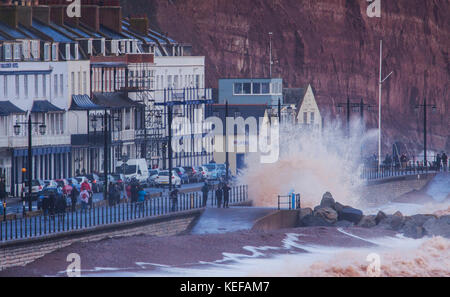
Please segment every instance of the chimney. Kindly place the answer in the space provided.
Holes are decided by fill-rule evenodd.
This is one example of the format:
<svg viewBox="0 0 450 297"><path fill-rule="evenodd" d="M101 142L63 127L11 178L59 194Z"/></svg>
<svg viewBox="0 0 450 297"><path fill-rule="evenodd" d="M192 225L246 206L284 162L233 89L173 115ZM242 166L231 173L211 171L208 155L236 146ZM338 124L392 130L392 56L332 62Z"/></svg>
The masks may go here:
<svg viewBox="0 0 450 297"><path fill-rule="evenodd" d="M82 5L81 8L81 16L80 21L96 32L98 32L100 23L99 20L99 7L96 5Z"/></svg>
<svg viewBox="0 0 450 297"><path fill-rule="evenodd" d="M0 20L10 26L14 28L17 28L18 24L18 12L17 7L13 6L0 6ZM9 2L6 3L10 3L10 0Z"/></svg>
<svg viewBox="0 0 450 297"><path fill-rule="evenodd" d="M55 24L59 25L63 25L66 13L67 6L57 5L53 5L51 6L50 7L50 18Z"/></svg>
<svg viewBox="0 0 450 297"><path fill-rule="evenodd" d="M109 29L119 33L123 32L122 31L122 8L119 6L100 6L99 8L100 24L108 28Z"/></svg>
<svg viewBox="0 0 450 297"><path fill-rule="evenodd" d="M148 35L149 22L147 17L145 16L140 17L132 16L129 20L131 30L142 35Z"/></svg>
<svg viewBox="0 0 450 297"><path fill-rule="evenodd" d="M33 6L32 9L33 18L35 18L40 21L46 24L49 24L50 22L50 7L48 6Z"/></svg>
<svg viewBox="0 0 450 297"><path fill-rule="evenodd" d="M18 22L26 27L30 27L32 24L33 13L32 12L32 7L28 5L26 6L19 6L17 7L18 13Z"/></svg>

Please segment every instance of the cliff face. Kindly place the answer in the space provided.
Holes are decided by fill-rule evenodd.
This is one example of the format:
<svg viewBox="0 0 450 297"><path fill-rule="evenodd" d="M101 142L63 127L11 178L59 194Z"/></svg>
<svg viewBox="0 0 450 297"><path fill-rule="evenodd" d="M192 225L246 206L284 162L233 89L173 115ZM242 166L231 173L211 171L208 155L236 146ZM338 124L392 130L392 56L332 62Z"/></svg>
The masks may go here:
<svg viewBox="0 0 450 297"><path fill-rule="evenodd" d="M421 149L423 141L423 115L414 113L414 106L427 98L428 103L437 105L437 114L428 113L429 148L435 150L450 149L450 89L450 54L450 0L401 0L391 1L381 0L382 9L381 18L369 18L366 13L368 2L363 0L160 0L123 0L124 14L135 13L148 13L152 25L173 38L193 45L193 54L206 56L207 68L207 82L214 88L217 84L217 79L223 77L254 77L269 76L269 32L273 32L273 52L275 63L272 75L283 77L286 87L300 87L311 83L315 89L320 106L326 116L346 118L344 114L338 116L335 103L344 102L348 96L358 103L360 98L373 105L378 106L379 42L383 39L383 76L394 70L393 75L383 84L382 101L383 142L387 148L395 141L407 142L410 149ZM378 112L367 113L366 122L369 127L377 126Z"/></svg>

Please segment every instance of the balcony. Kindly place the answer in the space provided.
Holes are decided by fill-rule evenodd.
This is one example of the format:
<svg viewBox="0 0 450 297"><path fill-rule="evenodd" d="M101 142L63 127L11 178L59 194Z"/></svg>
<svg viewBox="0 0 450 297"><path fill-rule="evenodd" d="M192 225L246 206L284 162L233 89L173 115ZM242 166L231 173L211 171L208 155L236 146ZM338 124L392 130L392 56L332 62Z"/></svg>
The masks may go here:
<svg viewBox="0 0 450 297"><path fill-rule="evenodd" d="M66 145L70 145L71 139L70 135L66 134L62 134L58 135L46 135L42 136L38 135L33 135L32 140L32 146L49 146ZM8 138L7 146L14 148L19 147L24 147L28 146L28 136L11 136L9 137L0 137L0 142L2 147L5 142L4 138Z"/></svg>

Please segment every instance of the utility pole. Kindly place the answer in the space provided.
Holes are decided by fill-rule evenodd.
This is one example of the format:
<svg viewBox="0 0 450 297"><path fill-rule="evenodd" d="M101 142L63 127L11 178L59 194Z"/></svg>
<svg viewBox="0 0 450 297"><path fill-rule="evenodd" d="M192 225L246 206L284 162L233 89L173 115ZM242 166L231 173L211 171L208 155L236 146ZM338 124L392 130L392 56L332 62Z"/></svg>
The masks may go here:
<svg viewBox="0 0 450 297"><path fill-rule="evenodd" d="M172 189L172 107L169 103L168 105L168 150L169 170L169 191L173 190Z"/></svg>
<svg viewBox="0 0 450 297"><path fill-rule="evenodd" d="M270 65L269 70L269 77L272 78L272 63L273 65L272 56L272 37L273 33L271 32L269 32L269 60L270 58L269 65Z"/></svg>
<svg viewBox="0 0 450 297"><path fill-rule="evenodd" d="M382 40L380 40L380 59L379 86L379 102L378 123L378 170L380 170L381 166L381 103L382 85L385 80L393 73L393 71L387 76L383 79L382 78Z"/></svg>
<svg viewBox="0 0 450 297"><path fill-rule="evenodd" d="M226 182L228 185L229 173L229 161L228 142L228 131L227 127L228 109L228 100L226 101L225 112L225 139L226 137L225 141L226 159Z"/></svg>

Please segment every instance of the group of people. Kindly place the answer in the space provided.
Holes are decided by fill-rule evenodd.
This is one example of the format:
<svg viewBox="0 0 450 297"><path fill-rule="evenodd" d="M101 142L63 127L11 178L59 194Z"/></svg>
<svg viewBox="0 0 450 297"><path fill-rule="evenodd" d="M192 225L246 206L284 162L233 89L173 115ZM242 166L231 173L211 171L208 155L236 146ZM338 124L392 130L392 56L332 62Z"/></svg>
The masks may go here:
<svg viewBox="0 0 450 297"><path fill-rule="evenodd" d="M226 183L222 181L223 182L220 182L215 191L215 195L217 202L217 207L220 208L223 206L224 208L228 208L229 206L229 193L231 188ZM203 207L206 207L210 187L207 182L205 182L201 190L203 195Z"/></svg>
<svg viewBox="0 0 450 297"><path fill-rule="evenodd" d="M446 153L444 152L443 151L441 156L441 154L437 154L436 157L436 166L438 171L442 171L447 172L448 164L448 157Z"/></svg>

